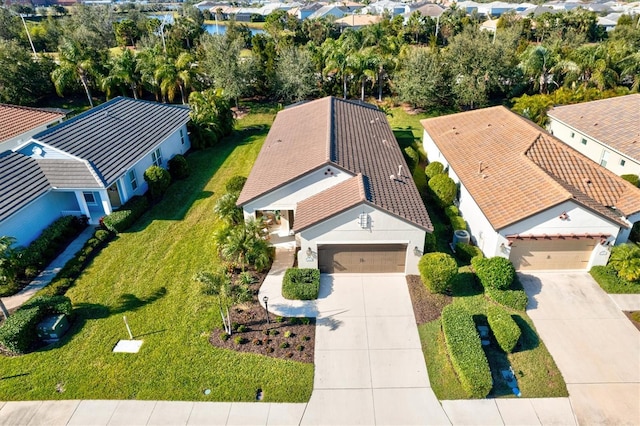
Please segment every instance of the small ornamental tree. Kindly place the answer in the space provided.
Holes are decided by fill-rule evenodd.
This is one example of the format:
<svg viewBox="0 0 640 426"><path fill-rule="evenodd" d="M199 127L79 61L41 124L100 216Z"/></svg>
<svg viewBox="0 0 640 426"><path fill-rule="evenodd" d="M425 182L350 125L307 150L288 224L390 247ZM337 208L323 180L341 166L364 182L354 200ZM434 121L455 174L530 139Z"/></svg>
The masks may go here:
<svg viewBox="0 0 640 426"><path fill-rule="evenodd" d="M507 259L499 256L497 257L487 258L475 257L470 260L477 276L484 288L493 288L501 290L506 290L510 288L515 278L515 270L512 263Z"/></svg>
<svg viewBox="0 0 640 426"><path fill-rule="evenodd" d="M418 266L422 280L426 287L433 293L443 293L449 286L454 277L457 275L457 265L453 257L445 253L436 252L423 255L419 262Z"/></svg>
<svg viewBox="0 0 640 426"><path fill-rule="evenodd" d="M168 171L158 166L153 165L144 172L144 179L148 184L151 197L154 200L159 200L167 190L171 182L171 176Z"/></svg>
<svg viewBox="0 0 640 426"><path fill-rule="evenodd" d="M426 173L428 179L430 179L436 176L436 175L443 174L444 172L444 165L438 161L434 161L427 165L425 169L425 175Z"/></svg>
<svg viewBox="0 0 640 426"><path fill-rule="evenodd" d="M429 179L428 185L438 205L443 208L453 204L453 202L457 194L457 186L453 180L445 174L439 174Z"/></svg>

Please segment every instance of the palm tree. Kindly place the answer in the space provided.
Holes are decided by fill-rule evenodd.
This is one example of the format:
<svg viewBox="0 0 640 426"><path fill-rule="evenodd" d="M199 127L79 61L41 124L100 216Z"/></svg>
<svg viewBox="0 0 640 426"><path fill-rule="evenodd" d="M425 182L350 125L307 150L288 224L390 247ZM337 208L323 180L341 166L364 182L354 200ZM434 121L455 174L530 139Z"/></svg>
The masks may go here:
<svg viewBox="0 0 640 426"><path fill-rule="evenodd" d="M217 296L219 305L219 310L222 320L225 332L230 335L232 334L232 325L230 317L229 306L234 304L232 300L232 295L231 282L225 270L221 269L214 273L203 271L196 273L193 279L199 282L203 285L203 293Z"/></svg>
<svg viewBox="0 0 640 426"><path fill-rule="evenodd" d="M223 195L219 198L214 207L214 212L223 220L231 225L238 225L242 222L244 217L242 209L236 205L238 199L239 193L231 192Z"/></svg>
<svg viewBox="0 0 640 426"><path fill-rule="evenodd" d="M136 55L131 49L123 48L121 54L113 56L110 61L110 69L108 75L103 78L101 82L101 87L106 92L107 97L111 97L113 89L127 84L131 91L134 99L138 99L138 94L140 83L142 78L138 69L138 63Z"/></svg>
<svg viewBox="0 0 640 426"><path fill-rule="evenodd" d="M154 46L140 51L137 55L137 70L140 74L141 81L147 90L155 95L156 102L160 100L160 84L156 77L156 72L159 67L159 62L164 56L162 46L158 44Z"/></svg>
<svg viewBox="0 0 640 426"><path fill-rule="evenodd" d="M220 252L223 258L239 263L243 272L245 271L245 265L247 261L251 262L259 269L263 269L265 256L268 257L268 247L264 240L265 232L264 222L260 219L249 219L242 225L234 227L228 230L220 242Z"/></svg>
<svg viewBox="0 0 640 426"><path fill-rule="evenodd" d="M630 78L632 83L631 90L637 92L640 88L640 50L629 55L622 59L619 63L622 67L620 74L623 79Z"/></svg>
<svg viewBox="0 0 640 426"><path fill-rule="evenodd" d="M338 76L342 79L343 93L343 99L347 98L348 55L346 47L340 40L328 39L323 43L322 47L325 53L326 63L323 73L324 75L331 74Z"/></svg>
<svg viewBox="0 0 640 426"><path fill-rule="evenodd" d="M65 39L59 47L59 65L51 74L52 80L59 95L62 96L64 91L78 81L82 84L91 107L95 106L92 100L89 77L97 75L97 65L90 53L82 48L78 42L70 39Z"/></svg>
<svg viewBox="0 0 640 426"><path fill-rule="evenodd" d="M628 243L617 246L612 249L612 253L609 260L609 265L617 271L619 277L629 281L640 281L640 245L632 243Z"/></svg>
<svg viewBox="0 0 640 426"><path fill-rule="evenodd" d="M549 94L549 83L554 83L553 78L555 67L558 63L558 58L548 49L543 46L536 46L532 45L523 52L520 56L521 61L519 65L525 75L533 82L534 90L539 91L540 94Z"/></svg>
<svg viewBox="0 0 640 426"><path fill-rule="evenodd" d="M196 141L203 147L212 145L221 138L232 133L235 123L235 119L228 99L222 96L222 90L209 89L201 92L192 92L189 97L189 104L191 108L190 116L192 125L196 133L195 136Z"/></svg>
<svg viewBox="0 0 640 426"><path fill-rule="evenodd" d="M347 61L347 67L354 80L360 82L361 99L364 103L365 95L365 84L368 79L375 79L377 66L376 58L372 53L370 49L364 49L348 56Z"/></svg>
<svg viewBox="0 0 640 426"><path fill-rule="evenodd" d="M182 103L186 105L186 92L191 84L192 79L193 57L187 52L182 52L175 61L169 57L165 57L160 63L154 74L155 78L159 85L163 98L172 103L178 90L180 92Z"/></svg>

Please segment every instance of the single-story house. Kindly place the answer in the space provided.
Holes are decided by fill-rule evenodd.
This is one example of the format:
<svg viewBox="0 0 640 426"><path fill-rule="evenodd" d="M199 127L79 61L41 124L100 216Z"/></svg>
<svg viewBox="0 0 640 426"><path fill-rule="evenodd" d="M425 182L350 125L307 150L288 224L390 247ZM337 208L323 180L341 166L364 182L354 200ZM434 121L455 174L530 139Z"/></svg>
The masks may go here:
<svg viewBox="0 0 640 426"><path fill-rule="evenodd" d="M61 122L67 114L61 110L57 110L33 108L6 104L0 104L0 152L12 149L20 145L31 138L35 134L40 132L57 123Z"/></svg>
<svg viewBox="0 0 640 426"><path fill-rule="evenodd" d="M184 154L190 147L186 126L189 119L188 107L118 97L62 123L43 131L13 150L0 153L0 234L15 237L19 245L26 245L38 236L52 221L63 215L85 215L94 224L132 197L146 192L147 185L143 177L144 171L153 164L167 168L167 160L178 154Z"/></svg>
<svg viewBox="0 0 640 426"><path fill-rule="evenodd" d="M606 264L610 245L627 241L633 222L640 221L640 189L588 159L533 123L503 107L499 106L422 120L424 129L423 144L430 161L439 161L447 167L449 176L459 184L459 209L467 223L472 240L487 257L502 256L510 259L518 270L548 270L561 269L586 270L592 266Z"/></svg>
<svg viewBox="0 0 640 426"><path fill-rule="evenodd" d="M344 7L337 5L327 5L319 8L307 17L307 19L312 19L327 18L332 17L336 19L342 18L348 13L348 9Z"/></svg>
<svg viewBox="0 0 640 426"><path fill-rule="evenodd" d="M548 113L549 122L548 129L554 136L592 160L618 175L627 174L633 174L640 175L640 94L629 95L570 105L554 107Z"/></svg>
<svg viewBox="0 0 640 426"><path fill-rule="evenodd" d="M246 218L262 216L279 218L281 235L294 235L299 248L298 267L318 268L324 273L400 272L410 274L418 274L417 264L423 252L425 232L433 232L431 221L384 112L372 105L329 97L292 105L278 113L238 200Z"/></svg>
<svg viewBox="0 0 640 426"><path fill-rule="evenodd" d="M355 14L348 16L335 20L336 25L342 29L346 28L350 28L356 30L369 25L373 25L378 23L382 21L383 17L379 15L368 15Z"/></svg>

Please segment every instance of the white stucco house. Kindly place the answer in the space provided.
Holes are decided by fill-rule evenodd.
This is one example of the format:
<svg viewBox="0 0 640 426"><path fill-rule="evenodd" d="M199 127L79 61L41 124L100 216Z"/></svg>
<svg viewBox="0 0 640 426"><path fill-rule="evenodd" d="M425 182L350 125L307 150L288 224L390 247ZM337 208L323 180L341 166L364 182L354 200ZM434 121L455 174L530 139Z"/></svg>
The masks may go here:
<svg viewBox="0 0 640 426"><path fill-rule="evenodd" d="M278 113L264 144L238 200L246 217L266 216L269 222L276 216L281 235L294 235L298 248L298 267L319 268L324 273L368 273L395 272L418 274L417 264L422 254L426 232L432 232L432 226L427 212L383 111L371 105L328 97L293 105Z"/></svg>
<svg viewBox="0 0 640 426"><path fill-rule="evenodd" d="M548 129L554 136L592 160L618 175L629 174L640 175L640 93L571 105L560 106L552 108L548 113L549 120Z"/></svg>
<svg viewBox="0 0 640 426"><path fill-rule="evenodd" d="M424 131L423 142L429 161L439 161L447 167L449 176L459 184L459 209L467 223L473 241L487 257L502 256L510 259L518 270L586 270L595 265L606 264L613 244L626 242L634 222L640 221L640 190L569 147L540 127L503 107L499 106L429 119L422 120Z"/></svg>
<svg viewBox="0 0 640 426"><path fill-rule="evenodd" d="M51 223L62 215L84 215L94 224L135 195L144 194L148 188L143 176L145 170L154 164L167 168L167 160L178 154L184 154L190 147L186 126L189 119L188 107L118 97L73 118L37 134L21 145L0 153L0 234L15 237L19 245L25 245L32 241Z"/></svg>
<svg viewBox="0 0 640 426"><path fill-rule="evenodd" d="M5 104L0 104L0 152L13 149L18 146L29 140L32 136L45 130L49 127L62 121L67 113L56 110L34 108Z"/></svg>

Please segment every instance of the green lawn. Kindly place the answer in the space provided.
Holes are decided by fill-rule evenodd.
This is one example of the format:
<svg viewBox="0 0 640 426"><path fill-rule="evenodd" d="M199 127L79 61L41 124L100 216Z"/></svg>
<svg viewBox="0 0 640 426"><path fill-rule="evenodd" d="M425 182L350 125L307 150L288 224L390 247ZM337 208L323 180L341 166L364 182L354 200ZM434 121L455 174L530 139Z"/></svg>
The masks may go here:
<svg viewBox="0 0 640 426"><path fill-rule="evenodd" d="M220 225L214 217L213 206L228 178L237 174L248 175L275 114L263 113L247 116L238 124L243 128L221 146L188 156L193 174L186 180L174 183L163 201L146 214L129 232L122 234L102 251L67 294L73 301L77 318L71 331L61 343L24 356L3 359L0 368L0 400L69 399L149 399L174 400L254 401L257 388L263 389L265 401L308 401L313 385L313 365L275 359L214 348L207 341L209 333L219 320L213 297L201 295L191 277L196 271L213 268L219 261L213 246L213 234ZM117 340L128 338L122 316L126 315L134 335L145 341L139 354L115 354L111 352ZM204 389L211 389L210 395L203 395Z"/></svg>
<svg viewBox="0 0 640 426"><path fill-rule="evenodd" d="M590 274L605 292L613 294L636 294L640 293L640 282L630 282L619 277L618 278L617 272L612 266L595 266L590 270Z"/></svg>

